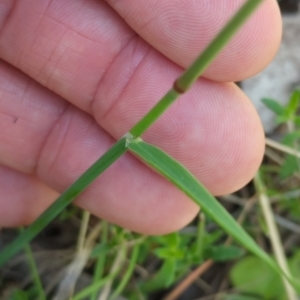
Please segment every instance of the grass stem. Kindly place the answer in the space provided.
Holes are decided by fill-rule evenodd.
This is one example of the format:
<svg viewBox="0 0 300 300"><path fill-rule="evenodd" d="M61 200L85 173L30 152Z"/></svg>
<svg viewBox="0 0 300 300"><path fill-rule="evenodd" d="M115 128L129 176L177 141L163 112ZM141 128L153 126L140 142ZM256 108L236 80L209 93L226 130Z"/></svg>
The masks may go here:
<svg viewBox="0 0 300 300"><path fill-rule="evenodd" d="M179 96L180 94L172 88L172 89L168 91L166 95L144 116L130 131L131 135L132 134L133 138L137 138L155 122L167 109Z"/></svg>
<svg viewBox="0 0 300 300"><path fill-rule="evenodd" d="M207 67L239 29L245 21L264 0L248 0L233 17L223 28L220 32L194 62L175 82L173 86L161 100L130 130L130 132L134 138L138 137L144 133L164 112L179 96L187 91L202 74Z"/></svg>
<svg viewBox="0 0 300 300"><path fill-rule="evenodd" d="M98 300L107 300L111 291L112 284L115 278L122 267L125 261L126 253L127 248L126 247L123 239L121 246L121 247L116 256L111 268L110 273L110 274L114 274L110 281L107 282L98 298Z"/></svg>
<svg viewBox="0 0 300 300"><path fill-rule="evenodd" d="M183 92L182 93L186 92L199 77L234 35L249 17L257 8L264 0L251 0L246 2L226 25L222 29L219 33L213 40L205 49L199 56L195 61L179 78L176 83L177 89Z"/></svg>
<svg viewBox="0 0 300 300"><path fill-rule="evenodd" d="M97 261L94 271L93 282L94 284L101 280L104 273L105 262L106 256L106 250L103 250L100 254L100 255ZM102 227L101 234L101 243L105 245L107 244L108 236L108 226L107 222L103 220L101 223L101 229ZM97 299L98 291L99 290L95 290L91 296L90 300L95 300Z"/></svg>
<svg viewBox="0 0 300 300"><path fill-rule="evenodd" d="M35 261L31 248L29 244L26 244L24 248L27 258L28 265L30 269L33 282L37 291L37 299L44 300L46 300L47 299L42 284L37 267ZM21 227L20 231L22 232L23 230Z"/></svg>
<svg viewBox="0 0 300 300"><path fill-rule="evenodd" d="M109 300L115 300L121 293L124 289L131 277L134 271L135 266L138 258L139 250L139 244L135 244L134 248L133 248L131 257L128 268L127 269L125 273L122 277L122 279L120 283L116 288L112 295L110 296Z"/></svg>
<svg viewBox="0 0 300 300"><path fill-rule="evenodd" d="M292 279L288 266L286 258L284 252L277 226L276 225L272 209L268 197L266 193L266 189L263 182L259 171L257 173L254 179L254 183L257 191L259 194L259 199L263 214L265 219L269 234L270 239L275 256L278 264L285 273ZM287 279L287 278L281 275L286 291L289 300L298 300L297 295L294 289Z"/></svg>
<svg viewBox="0 0 300 300"><path fill-rule="evenodd" d="M204 241L205 231L205 225L206 219L204 213L200 211L198 219L197 231L196 242L196 247L195 254L196 252L199 256L201 261L203 258Z"/></svg>

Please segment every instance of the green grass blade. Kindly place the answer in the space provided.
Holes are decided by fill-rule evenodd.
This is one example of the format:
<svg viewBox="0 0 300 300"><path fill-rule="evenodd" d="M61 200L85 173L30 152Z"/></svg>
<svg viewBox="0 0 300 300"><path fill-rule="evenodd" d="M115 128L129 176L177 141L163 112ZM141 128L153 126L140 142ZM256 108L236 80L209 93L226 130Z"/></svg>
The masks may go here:
<svg viewBox="0 0 300 300"><path fill-rule="evenodd" d="M38 299L42 300L46 300L47 299L45 294L41 280L39 274L36 264L31 248L29 244L26 244L24 248L27 258L28 265L30 269L33 283L34 283L35 287L36 290L38 295ZM20 228L20 232L22 233L23 232L23 228Z"/></svg>
<svg viewBox="0 0 300 300"><path fill-rule="evenodd" d="M72 298L72 300L78 300L85 299L93 293L99 291L99 289L109 282L115 275L116 274L111 274L106 277L98 281L87 287L81 291Z"/></svg>
<svg viewBox="0 0 300 300"><path fill-rule="evenodd" d="M135 138L143 134L167 109L180 95L186 92L199 77L213 60L230 40L243 24L250 16L254 11L264 0L248 0L213 40L198 57L190 67L175 81L174 85L158 103L130 130L130 134Z"/></svg>
<svg viewBox="0 0 300 300"><path fill-rule="evenodd" d="M103 250L97 260L97 262L94 270L93 283L95 283L99 281L102 277L104 272L106 257L106 250ZM101 245L106 245L108 240L108 224L106 221L102 220L101 225ZM91 296L90 300L97 300L98 291L96 290Z"/></svg>
<svg viewBox="0 0 300 300"><path fill-rule="evenodd" d="M174 184L200 206L203 211L207 214L217 223L230 235L243 245L247 249L251 252L256 255L278 272L282 274L281 270L277 265L255 242L248 234L212 195L201 184L186 168L167 154L155 146L146 143L139 139L128 142L128 148L158 172Z"/></svg>
<svg viewBox="0 0 300 300"><path fill-rule="evenodd" d="M109 300L115 300L122 292L126 286L130 279L134 271L138 257L140 244L135 244L132 253L131 258L129 264L125 273L122 277L122 279L118 286L116 288L113 293L109 298Z"/></svg>
<svg viewBox="0 0 300 300"><path fill-rule="evenodd" d="M43 229L71 203L79 195L102 173L122 155L127 151L126 145L127 141L125 137L117 142L102 156L58 198L36 221L29 226L10 244L2 251L0 253L0 267L4 265L10 259L15 255Z"/></svg>

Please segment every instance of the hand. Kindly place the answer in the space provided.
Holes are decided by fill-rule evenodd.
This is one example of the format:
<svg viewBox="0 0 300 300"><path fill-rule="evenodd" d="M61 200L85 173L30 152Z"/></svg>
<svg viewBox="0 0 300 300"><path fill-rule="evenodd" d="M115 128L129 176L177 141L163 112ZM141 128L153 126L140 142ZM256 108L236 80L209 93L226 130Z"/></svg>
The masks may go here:
<svg viewBox="0 0 300 300"><path fill-rule="evenodd" d="M13 226L30 223L96 160L119 138L127 132L160 98L172 85L174 81L216 34L244 0L216 0L204 1L164 0L139 1L131 0L63 0L14 0L0 0L0 115L0 226ZM233 82L253 75L266 66L274 56L280 42L281 32L280 14L275 0L267 0L198 81L190 92L173 105L144 135L145 140L158 146L183 163L213 193L217 195L233 192L247 183L255 173L261 161L264 148L263 131L258 117L251 103ZM197 207L182 193L134 157L128 153L120 159L92 184L90 188L76 201L78 205L105 219L133 230L149 234L160 234L175 230L187 224L197 213Z"/></svg>

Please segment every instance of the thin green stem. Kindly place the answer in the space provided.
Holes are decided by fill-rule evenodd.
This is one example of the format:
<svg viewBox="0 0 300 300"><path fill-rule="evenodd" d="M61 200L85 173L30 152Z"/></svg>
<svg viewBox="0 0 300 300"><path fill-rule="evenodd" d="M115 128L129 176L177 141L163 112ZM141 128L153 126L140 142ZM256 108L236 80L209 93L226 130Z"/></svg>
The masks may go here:
<svg viewBox="0 0 300 300"><path fill-rule="evenodd" d="M168 91L166 95L144 116L129 132L133 137L134 138L138 137L154 123L168 108L179 96L180 94L172 88L172 89Z"/></svg>
<svg viewBox="0 0 300 300"><path fill-rule="evenodd" d="M106 255L106 250L104 250L100 255L97 261L94 273L93 280L93 284L94 284L100 280L101 280L102 276L103 276L105 263ZM107 222L103 220L101 223L101 243L105 245L107 243L108 237L108 226ZM98 291L99 290L95 290L91 296L90 300L95 300L97 299Z"/></svg>
<svg viewBox="0 0 300 300"><path fill-rule="evenodd" d="M195 253L201 257L200 259L202 260L203 258L203 247L204 247L203 243L205 232L205 216L202 211L201 213L200 211L199 217L197 229L196 245L196 249Z"/></svg>
<svg viewBox="0 0 300 300"><path fill-rule="evenodd" d="M254 11L264 0L248 0L213 40L203 52L199 56L191 66L175 81L174 85L160 101L130 130L130 132L134 138L138 137L144 133L164 112L180 95L186 92L199 77L218 54Z"/></svg>
<svg viewBox="0 0 300 300"><path fill-rule="evenodd" d="M274 251L277 262L280 267L283 271L288 277L292 278L284 252L283 246L281 242L280 236L274 217L270 202L266 193L266 189L262 179L259 170L254 179L254 183L257 191L259 194L260 205L266 222L269 233L270 240ZM289 300L297 300L297 294L291 283L288 280L282 273L281 276L286 292L286 294Z"/></svg>
<svg viewBox="0 0 300 300"><path fill-rule="evenodd" d="M36 297L41 300L45 300L47 299L43 288L42 284L37 267L35 261L31 248L29 244L26 244L24 248L27 258L27 260L31 273L34 284L37 291L38 296ZM20 232L22 232L25 230L22 228L20 228Z"/></svg>
<svg viewBox="0 0 300 300"><path fill-rule="evenodd" d="M102 173L121 156L127 151L126 144L126 138L124 137L117 142L102 156L61 195L33 224L28 227L10 244L2 251L0 253L0 267L2 266L22 249L29 242L39 233L68 205L79 195Z"/></svg>
<svg viewBox="0 0 300 300"><path fill-rule="evenodd" d="M264 0L248 0L239 10L225 26L202 53L200 55L192 65L181 75L177 81L177 85L178 89L183 91L183 92L187 91L203 72L229 41L251 15L255 10Z"/></svg>
<svg viewBox="0 0 300 300"><path fill-rule="evenodd" d="M110 273L114 275L109 282L107 282L105 286L103 288L100 295L99 294L98 300L107 300L111 291L111 289L113 282L122 268L125 261L127 249L126 246L124 239L124 231L122 231L120 235L121 242L121 246L115 258L110 270Z"/></svg>
<svg viewBox="0 0 300 300"><path fill-rule="evenodd" d="M133 249L131 257L128 268L123 276L121 281L119 285L117 287L114 292L110 297L109 300L113 300L117 298L122 292L130 279L132 275L138 258L139 250L139 244L135 244L134 248Z"/></svg>
<svg viewBox="0 0 300 300"><path fill-rule="evenodd" d="M94 283L81 291L77 294L74 296L72 300L76 300L85 299L92 293L96 291L96 292L100 290L99 289L111 280L115 275L116 274L111 274L106 277L95 283Z"/></svg>

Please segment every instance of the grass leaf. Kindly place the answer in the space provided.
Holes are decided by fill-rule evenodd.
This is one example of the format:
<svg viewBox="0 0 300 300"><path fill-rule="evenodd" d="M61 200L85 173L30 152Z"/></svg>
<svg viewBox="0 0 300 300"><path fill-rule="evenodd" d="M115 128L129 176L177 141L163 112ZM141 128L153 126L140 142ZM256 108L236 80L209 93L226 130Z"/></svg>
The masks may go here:
<svg viewBox="0 0 300 300"><path fill-rule="evenodd" d="M239 242L248 250L260 258L271 267L280 273L282 272L275 262L260 248L250 236L235 220L224 208L189 171L182 165L160 149L152 145L145 143L140 139L136 139L128 143L128 147L132 152L138 156L154 169L174 184L200 206L203 211L207 214L229 234Z"/></svg>

